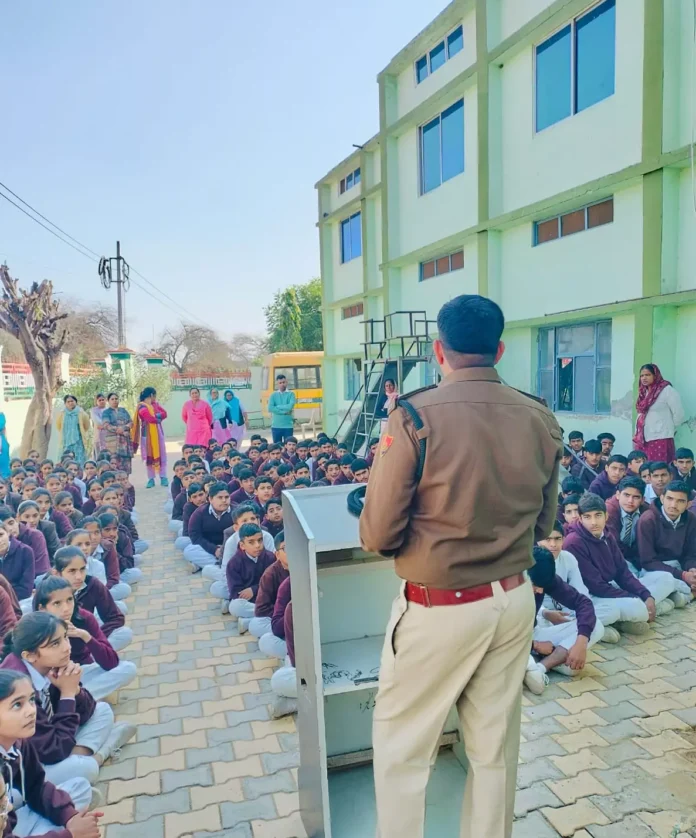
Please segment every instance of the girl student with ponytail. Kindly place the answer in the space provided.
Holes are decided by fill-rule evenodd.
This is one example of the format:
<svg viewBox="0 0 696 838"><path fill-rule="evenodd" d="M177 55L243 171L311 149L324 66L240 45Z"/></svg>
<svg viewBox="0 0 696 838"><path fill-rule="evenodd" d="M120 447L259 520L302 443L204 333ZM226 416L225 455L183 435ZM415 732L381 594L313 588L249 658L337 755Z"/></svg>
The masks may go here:
<svg viewBox="0 0 696 838"><path fill-rule="evenodd" d="M82 667L81 682L97 702L133 681L137 672L135 664L129 661L121 661L101 629L95 617L77 605L72 585L63 577L48 575L37 587L34 597L34 610L40 612L45 611L54 615L67 624L71 653L71 660Z"/></svg>
<svg viewBox="0 0 696 838"><path fill-rule="evenodd" d="M95 577L107 587L120 610L125 614L129 613L127 607L123 601L132 593L130 586L121 581L119 563L119 558L113 543L102 539L102 528L98 518L90 516L84 519L82 527L71 532L66 538L66 546L75 546L82 550L87 559L87 574Z"/></svg>
<svg viewBox="0 0 696 838"><path fill-rule="evenodd" d="M44 835L54 838L100 838L98 822L103 813L86 811L92 799L92 788L85 778L75 778L57 787L48 781L32 741L36 726L37 711L33 686L30 678L25 674L10 670L0 671L0 834L5 838Z"/></svg>
<svg viewBox="0 0 696 838"><path fill-rule="evenodd" d="M133 630L125 626L125 618L107 588L93 576L87 575L87 557L76 545L60 548L55 554L53 575L59 576L67 580L72 585L76 601L79 607L95 615L101 623L101 629L111 645L117 651L122 651L133 639Z"/></svg>
<svg viewBox="0 0 696 838"><path fill-rule="evenodd" d="M83 777L92 784L96 781L101 764L118 748L135 735L135 728L128 725L115 725L113 712L108 704L95 701L91 694L80 685L81 667L70 660L71 651L67 623L44 611L24 615L4 640L3 657L0 670L12 670L29 677L33 686L36 705L36 727L32 743L50 781L58 785L76 777Z"/></svg>

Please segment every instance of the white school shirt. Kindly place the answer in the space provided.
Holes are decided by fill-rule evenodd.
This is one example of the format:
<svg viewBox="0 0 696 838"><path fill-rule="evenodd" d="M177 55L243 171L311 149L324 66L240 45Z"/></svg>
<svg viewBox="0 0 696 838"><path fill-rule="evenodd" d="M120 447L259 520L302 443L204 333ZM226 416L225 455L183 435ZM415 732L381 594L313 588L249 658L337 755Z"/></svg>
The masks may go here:
<svg viewBox="0 0 696 838"><path fill-rule="evenodd" d="M654 501L657 496L654 489L651 484L646 484L645 493L644 499L646 503L650 504Z"/></svg>
<svg viewBox="0 0 696 838"><path fill-rule="evenodd" d="M92 555L87 556L87 575L97 578L103 585L107 585L106 570L104 563L99 559ZM95 549L95 553L103 553L104 551L101 544Z"/></svg>
<svg viewBox="0 0 696 838"><path fill-rule="evenodd" d="M562 550L556 562L556 575L569 585L585 596L590 598L589 592L582 578L576 558L568 551ZM558 606L550 596L546 593L539 611L540 618L544 610L558 610ZM543 622L547 623L544 617Z"/></svg>
<svg viewBox="0 0 696 838"><path fill-rule="evenodd" d="M239 533L235 532L227 541L224 548L221 568L224 572L228 563L237 551L239 543ZM267 530L262 530L263 536L264 549L273 553L275 552L275 545L273 536Z"/></svg>

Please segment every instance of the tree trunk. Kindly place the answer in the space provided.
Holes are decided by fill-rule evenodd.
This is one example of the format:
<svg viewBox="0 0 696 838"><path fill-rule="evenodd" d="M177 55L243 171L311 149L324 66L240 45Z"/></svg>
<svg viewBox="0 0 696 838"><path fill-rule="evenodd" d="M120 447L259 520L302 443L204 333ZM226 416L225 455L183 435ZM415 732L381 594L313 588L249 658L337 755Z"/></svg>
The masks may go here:
<svg viewBox="0 0 696 838"><path fill-rule="evenodd" d="M42 458L46 458L50 439L52 426L51 413L48 414L48 420L46 420L43 399L36 393L31 401L25 421L20 452L24 459L30 450L36 449Z"/></svg>

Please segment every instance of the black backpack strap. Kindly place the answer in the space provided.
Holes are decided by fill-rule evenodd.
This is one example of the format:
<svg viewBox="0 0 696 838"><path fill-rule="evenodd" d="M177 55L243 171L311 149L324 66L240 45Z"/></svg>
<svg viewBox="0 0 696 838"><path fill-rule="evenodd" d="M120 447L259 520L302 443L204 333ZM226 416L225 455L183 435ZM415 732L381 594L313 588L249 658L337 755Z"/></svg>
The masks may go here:
<svg viewBox="0 0 696 838"><path fill-rule="evenodd" d="M424 422L416 409L407 399L400 397L397 402L397 406L403 408L410 417L416 431L416 433L424 429ZM425 462L426 450L426 438L419 436L419 461L415 476L416 482L420 482L423 472Z"/></svg>

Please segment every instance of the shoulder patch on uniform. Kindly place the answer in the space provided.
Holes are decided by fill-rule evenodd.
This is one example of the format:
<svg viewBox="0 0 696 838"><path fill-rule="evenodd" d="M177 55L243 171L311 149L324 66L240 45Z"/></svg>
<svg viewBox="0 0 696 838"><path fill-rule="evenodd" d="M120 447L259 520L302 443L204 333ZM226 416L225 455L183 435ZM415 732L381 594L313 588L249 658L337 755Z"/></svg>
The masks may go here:
<svg viewBox="0 0 696 838"><path fill-rule="evenodd" d="M411 391L409 393L401 394L397 400L397 404L402 399L409 399L414 396L437 388L438 385L430 385L428 386Z"/></svg>
<svg viewBox="0 0 696 838"><path fill-rule="evenodd" d="M382 438L380 449L380 457L384 456L387 452L393 443L394 439L393 435L385 434Z"/></svg>

